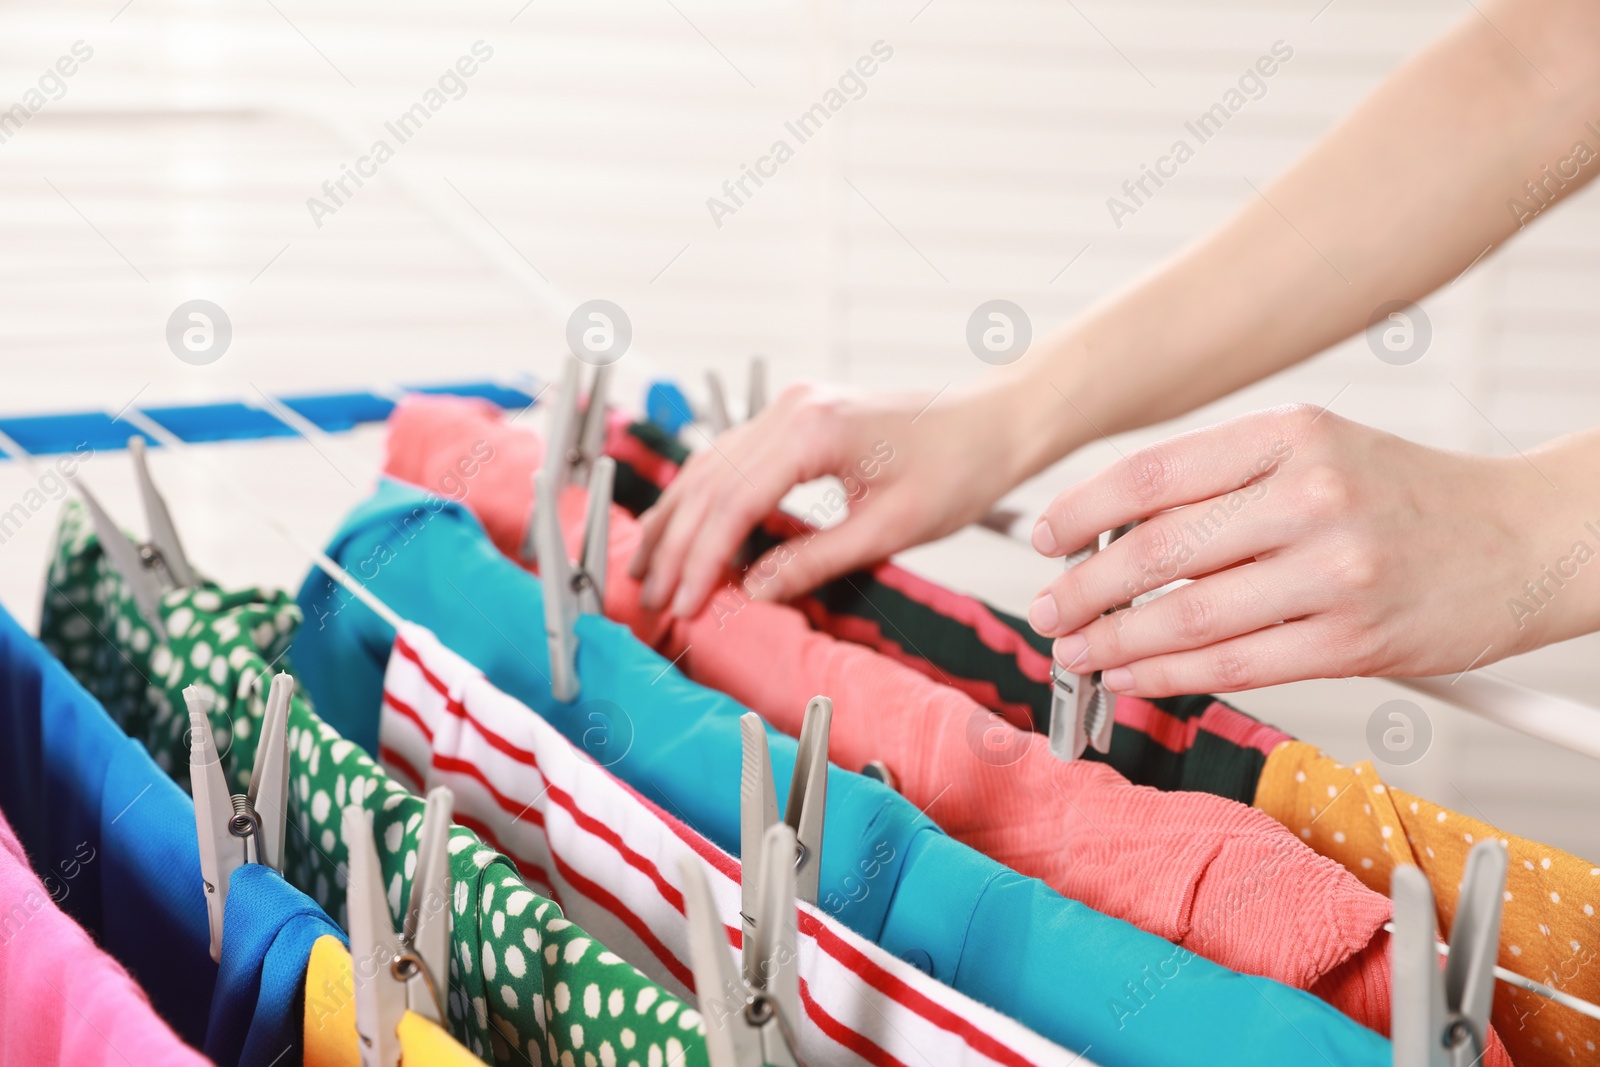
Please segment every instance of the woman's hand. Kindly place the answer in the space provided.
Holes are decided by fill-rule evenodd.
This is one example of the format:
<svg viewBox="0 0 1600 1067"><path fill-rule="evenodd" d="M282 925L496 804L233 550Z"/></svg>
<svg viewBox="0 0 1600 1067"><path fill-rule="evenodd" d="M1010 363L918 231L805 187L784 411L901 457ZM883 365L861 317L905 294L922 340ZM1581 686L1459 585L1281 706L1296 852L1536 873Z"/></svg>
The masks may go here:
<svg viewBox="0 0 1600 1067"><path fill-rule="evenodd" d="M1600 546L1595 444L1586 438L1523 456L1495 458L1440 452L1343 419L1320 408L1302 406L1256 413L1144 448L1063 493L1050 505L1033 532L1034 547L1047 556L1064 556L1107 530L1136 519L1148 520L1048 585L1029 610L1037 632L1055 638L1054 657L1079 674L1101 669L1108 689L1139 696L1236 691L1315 677L1453 673L1596 628L1600 567L1585 567ZM1195 581L1136 607L1101 614L1177 579Z"/></svg>
<svg viewBox="0 0 1600 1067"><path fill-rule="evenodd" d="M694 615L720 584L733 557L746 538L792 487L829 474L841 479L844 489L806 516L815 526L849 512L843 521L810 537L795 537L753 564L745 592L762 600L784 600L904 548L948 534L978 518L1022 476L1020 452L1006 434L1005 397L994 389L936 398L934 394L850 397L805 384L791 387L754 419L722 434L711 446L694 453L654 506L642 516L642 542L629 572L645 581L641 599L653 611L671 602L676 615Z"/></svg>

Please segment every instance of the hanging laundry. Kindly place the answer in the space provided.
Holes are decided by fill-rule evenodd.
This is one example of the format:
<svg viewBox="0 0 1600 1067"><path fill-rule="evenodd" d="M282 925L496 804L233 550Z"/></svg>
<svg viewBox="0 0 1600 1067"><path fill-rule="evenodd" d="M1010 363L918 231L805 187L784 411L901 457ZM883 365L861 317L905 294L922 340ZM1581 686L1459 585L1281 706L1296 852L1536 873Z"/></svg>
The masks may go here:
<svg viewBox="0 0 1600 1067"><path fill-rule="evenodd" d="M0 985L6 1011L0 1019L0 1063L47 1067L123 1067L132 1062L144 1067L203 1067L208 1061L181 1041L157 1015L137 983L54 903L54 894L29 867L27 855L8 823L0 816Z"/></svg>
<svg viewBox="0 0 1600 1067"><path fill-rule="evenodd" d="M47 597L40 629L87 684L105 689L108 708L180 776L186 771L183 731L172 728L185 686L194 685L216 693L213 728L235 791L245 790L240 771L251 766L273 666L281 666L301 615L284 594L251 589L229 592L210 585L169 592L160 605L168 642L157 639L113 566L107 561L81 507L74 500L63 511L51 597ZM685 1006L564 918L556 904L529 891L513 862L466 827L455 826L450 841L455 920L448 1004L453 1033L475 1054L492 1062L512 1054L583 1057L583 1052L637 1046L693 1064L706 1063L702 1027L679 1025ZM338 873L346 855L339 824L343 807L357 803L370 810L394 904L409 893L423 803L319 718L298 695L289 706L291 826L285 845L285 876L334 914L344 916L344 888ZM630 1004L649 999L656 1008L623 1016L577 1017L587 998L618 990Z"/></svg>
<svg viewBox="0 0 1600 1067"><path fill-rule="evenodd" d="M1336 1062L1387 1062L1388 1043L1311 996L1265 979L1246 978L1052 892L949 839L903 798L871 780L834 769L829 773L828 827L820 877L838 917L852 929L1071 1050L1091 1044L1100 1063L1286 1061L1324 1047ZM507 692L536 710L580 746L597 706L617 708L632 731L631 743L611 771L726 849L738 850L739 704L693 684L619 626L592 615L578 619L578 664L585 692L576 704L558 704L550 694L539 581L503 557L464 508L389 480L354 511L327 551L405 619L448 632L450 645ZM300 593L307 620L293 653L302 677L322 706L339 705L354 719L363 710L375 745L384 666L395 633L382 620L314 572ZM1163 981L1156 996L1138 992L1143 969L1182 959L1184 982ZM775 774L783 781L792 769L796 744L777 734L771 738ZM1089 1005L1083 1013L1062 1011L1063 988ZM1248 1050L1231 1039L1241 1031L1253 1035Z"/></svg>
<svg viewBox="0 0 1600 1067"><path fill-rule="evenodd" d="M625 571L639 541L639 525L620 508L613 509L605 610L695 681L727 694L795 737L808 696L826 692L835 702L830 755L839 764L856 768L878 759L893 773L901 792L955 838L1064 894L1234 969L1310 989L1366 1025L1387 1034L1390 1007L1386 923L1391 902L1300 842L1277 822L1248 806L1201 793L1166 793L1130 784L1107 765L1053 758L1043 735L1017 730L957 691L869 649L815 631L789 606L750 601L727 586L692 620L642 610L639 585ZM491 454L493 462L480 464L465 500L499 546L524 544L533 503L532 476L545 451L538 434L507 424L495 407L457 398L415 397L402 401L391 420L388 473L442 493L459 483L462 464ZM584 539L585 491L571 486L561 501L568 548L575 553Z"/></svg>
<svg viewBox="0 0 1600 1067"><path fill-rule="evenodd" d="M1337 859L1375 890L1386 894L1392 862L1377 862L1385 841L1342 825L1340 820L1306 815L1334 782L1321 780L1310 790L1293 776L1311 764L1324 771L1341 765L1214 697L1199 695L1147 700L1119 696L1110 753L1086 752L1086 759L1105 761L1134 782L1167 790L1203 791L1255 804L1297 832L1310 828L1309 843L1320 853ZM1049 641L1032 633L1025 622L886 563L826 585L794 602L819 629L874 647L954 684L1015 721L1016 696L1023 693L1037 731L1048 732L1049 692ZM1457 833L1455 859L1443 874L1427 869L1440 902L1442 929L1447 929L1466 849L1465 833L1514 841L1511 883L1527 878L1531 868L1572 872L1569 888L1508 886L1501 964L1593 1003L1600 997L1600 968L1582 963L1590 953L1571 946L1600 941L1600 928L1591 926L1566 938L1542 932L1570 926L1583 906L1552 923L1547 912L1552 892L1564 900L1586 900L1582 887L1600 882L1600 868L1563 852L1480 825ZM1600 1044L1600 1024L1505 983L1497 983L1494 1022L1518 1062L1534 1062L1551 1048L1562 1063L1591 1052L1590 1043ZM618 459L615 498L637 514L653 504L688 452L656 427L613 419L608 428L606 452ZM760 551L795 532L794 520L775 515L754 537ZM1468 826L1477 821L1412 797L1437 825ZM1556 955L1540 964L1510 953L1513 942L1526 955L1529 945L1556 947ZM1335 988L1349 972L1345 968L1322 989L1337 1003ZM1525 931L1517 943L1509 939L1513 927Z"/></svg>
<svg viewBox="0 0 1600 1067"><path fill-rule="evenodd" d="M494 688L478 671L422 628L408 625L396 637L385 677L382 743L385 762L420 786L446 785L455 792L457 808L490 824L519 858L561 872L563 904L588 925L597 912L626 932L610 942L628 947L682 984L692 981L689 936L679 863L692 856L710 880L731 942L740 928L740 863L634 791L522 704ZM804 1013L797 1029L803 1061L811 1066L964 1062L970 1066L1061 1062L1071 1056L1002 1015L974 1002L843 928L820 908L802 905L796 942ZM621 728L623 722L596 719L589 729Z"/></svg>
<svg viewBox="0 0 1600 1067"><path fill-rule="evenodd" d="M830 582L790 602L821 632L870 647L970 696L1018 726L1049 734L1051 641L1035 633L1023 619L946 588L887 561ZM1151 700L1124 696L1118 698L1111 747L1105 755L1090 749L1082 758L1106 762L1134 783L1163 789L1206 792L1250 804L1267 755L1289 736L1209 696L1184 696ZM653 425L614 417L607 427L606 452L618 461L614 498L636 516L653 504L688 454L683 445ZM775 512L752 534L747 551L750 559L805 530L797 519ZM391 431L391 451L403 463L417 462L411 445L396 453ZM407 414L402 410L394 416L396 427Z"/></svg>
<svg viewBox="0 0 1600 1067"><path fill-rule="evenodd" d="M245 865L230 880L220 967L210 957L210 934L192 803L140 744L124 735L103 709L40 644L0 610L0 803L53 897L141 982L157 1010L183 1038L217 1064L266 1067L301 1046L300 996L310 947L319 936L343 934L313 902L265 866ZM53 590L72 583L72 567L64 564L49 575Z"/></svg>
<svg viewBox="0 0 1600 1067"><path fill-rule="evenodd" d="M302 1067L362 1067L356 1022L354 974L350 952L337 938L323 937L313 945L306 977L305 1020L305 1049ZM401 1067L470 1067L480 1062L441 1027L421 1015L407 1011L396 1029L401 1043Z"/></svg>
<svg viewBox="0 0 1600 1067"><path fill-rule="evenodd" d="M1256 798L1256 806L1273 815L1320 852L1336 859L1377 891L1388 893L1390 874L1399 863L1419 866L1433 885L1441 930L1449 930L1468 851L1476 841L1499 839L1510 851L1498 964L1590 1003L1600 1002L1600 867L1551 847L1505 833L1477 819L1462 815L1383 783L1370 761L1348 766L1330 759L1312 746L1296 740L1278 749L1267 762ZM1492 1020L1519 1066L1592 1062L1600 1042L1600 1022L1501 981L1497 985Z"/></svg>

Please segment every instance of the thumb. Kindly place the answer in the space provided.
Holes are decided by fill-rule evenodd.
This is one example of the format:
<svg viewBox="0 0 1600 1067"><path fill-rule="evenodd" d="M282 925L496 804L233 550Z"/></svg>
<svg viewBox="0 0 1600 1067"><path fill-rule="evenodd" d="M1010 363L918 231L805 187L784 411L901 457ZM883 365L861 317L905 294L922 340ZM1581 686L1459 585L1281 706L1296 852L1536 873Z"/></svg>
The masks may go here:
<svg viewBox="0 0 1600 1067"><path fill-rule="evenodd" d="M894 550L886 525L876 515L850 516L834 527L798 534L764 553L746 572L742 583L751 599L759 601L786 601L811 591L820 585L885 558Z"/></svg>

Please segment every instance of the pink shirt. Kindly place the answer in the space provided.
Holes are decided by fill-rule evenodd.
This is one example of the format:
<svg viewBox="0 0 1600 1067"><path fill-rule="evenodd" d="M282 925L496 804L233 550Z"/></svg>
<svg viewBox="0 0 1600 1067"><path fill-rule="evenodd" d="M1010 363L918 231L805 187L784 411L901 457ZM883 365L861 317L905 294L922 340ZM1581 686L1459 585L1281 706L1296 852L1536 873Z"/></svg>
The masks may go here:
<svg viewBox="0 0 1600 1067"><path fill-rule="evenodd" d="M0 1006L0 1065L83 1067L204 1067L209 1061L185 1045L153 1010L141 988L116 961L97 946L86 931L57 907L33 869L9 824L0 815Z"/></svg>

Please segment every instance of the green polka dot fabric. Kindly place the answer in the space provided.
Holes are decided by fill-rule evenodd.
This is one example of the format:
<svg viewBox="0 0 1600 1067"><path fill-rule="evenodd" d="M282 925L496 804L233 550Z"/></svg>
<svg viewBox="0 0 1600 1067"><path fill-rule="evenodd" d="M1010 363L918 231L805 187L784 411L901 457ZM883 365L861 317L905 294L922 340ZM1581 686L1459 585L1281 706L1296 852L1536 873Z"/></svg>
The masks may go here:
<svg viewBox="0 0 1600 1067"><path fill-rule="evenodd" d="M563 918L558 905L528 889L511 860L459 825L449 839L454 890L448 1009L453 1034L485 1062L580 1067L661 1067L707 1063L703 1022L695 1011ZM234 792L245 792L272 673L287 668L286 653L301 616L285 593L250 589L228 592L211 585L169 592L160 606L167 639L163 642L140 614L119 574L103 552L82 504L72 499L63 512L43 604L39 637L131 735L145 743L158 763L188 789L188 718L182 690L192 684L216 695L212 729ZM361 751L320 720L306 701L296 696L289 711L290 802L284 876L346 925L340 811L355 803L371 812L391 908L397 915L409 895L424 804Z"/></svg>

